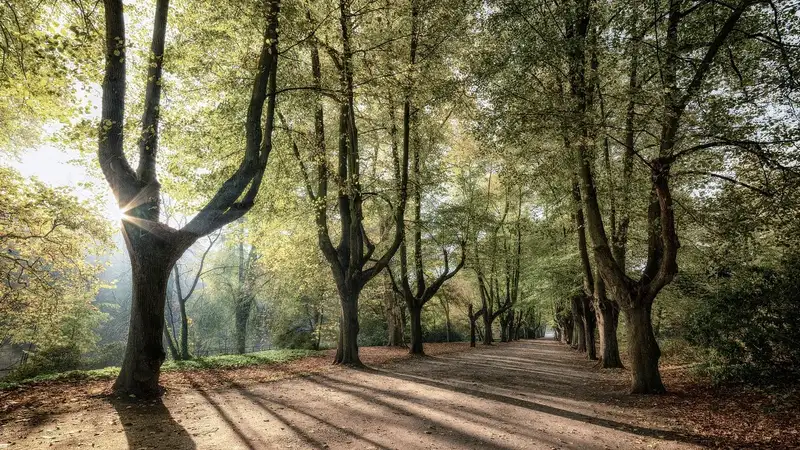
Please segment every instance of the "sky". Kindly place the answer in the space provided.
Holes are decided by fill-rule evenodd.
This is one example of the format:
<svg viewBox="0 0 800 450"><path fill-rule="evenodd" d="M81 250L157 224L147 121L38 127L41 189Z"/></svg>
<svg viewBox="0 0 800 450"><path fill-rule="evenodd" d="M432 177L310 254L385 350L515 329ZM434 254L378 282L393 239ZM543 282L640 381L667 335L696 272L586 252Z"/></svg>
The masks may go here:
<svg viewBox="0 0 800 450"><path fill-rule="evenodd" d="M121 214L112 194L104 179L91 171L79 162L82 158L78 152L61 149L51 145L42 145L21 153L18 160L11 160L9 165L18 170L24 177L35 177L47 184L53 186L66 186L71 187L78 198L85 200L92 198L98 193L102 194L104 210L103 216L114 222L118 222L121 218ZM91 189L85 184L91 183Z"/></svg>

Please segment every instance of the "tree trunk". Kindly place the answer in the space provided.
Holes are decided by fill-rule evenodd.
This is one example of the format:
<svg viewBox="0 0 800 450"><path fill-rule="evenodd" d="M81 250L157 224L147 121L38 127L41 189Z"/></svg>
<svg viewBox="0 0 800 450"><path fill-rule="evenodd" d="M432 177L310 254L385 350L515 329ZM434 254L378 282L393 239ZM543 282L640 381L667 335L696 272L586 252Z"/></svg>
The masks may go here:
<svg viewBox="0 0 800 450"><path fill-rule="evenodd" d="M391 279L387 272L383 278L383 288L384 306L387 323L388 346L393 347L405 347L403 333L402 302L392 288Z"/></svg>
<svg viewBox="0 0 800 450"><path fill-rule="evenodd" d="M175 361L182 359L174 343L171 335L167 327L165 325L164 330L164 335L168 345L169 350L172 357Z"/></svg>
<svg viewBox="0 0 800 450"><path fill-rule="evenodd" d="M470 347L476 347L476 323L477 318L474 314L472 304L469 304L468 309L468 317L470 321Z"/></svg>
<svg viewBox="0 0 800 450"><path fill-rule="evenodd" d="M603 368L624 368L620 356L617 336L617 332L619 312L612 304L601 308L597 314L598 324L600 333L601 359L601 364Z"/></svg>
<svg viewBox="0 0 800 450"><path fill-rule="evenodd" d="M595 315L591 309L592 299L588 296L583 296L582 301L583 301L582 310L582 322L584 330L585 345L587 354L589 360L597 360L595 340L595 332L597 324Z"/></svg>
<svg viewBox="0 0 800 450"><path fill-rule="evenodd" d="M179 298L179 303L181 319L181 332L180 336L181 342L180 346L181 356L181 360L187 360L191 358L191 356L188 350L188 318L186 308L186 300L180 300Z"/></svg>
<svg viewBox="0 0 800 450"><path fill-rule="evenodd" d="M411 343L409 353L413 355L424 355L421 320L421 315L422 307L420 306L409 304L408 306L410 315Z"/></svg>
<svg viewBox="0 0 800 450"><path fill-rule="evenodd" d="M572 345L578 352L583 353L587 352L586 345L585 331L583 326L584 318L582 312L582 295L574 295L571 299L571 310L573 318L574 327L574 332Z"/></svg>
<svg viewBox="0 0 800 450"><path fill-rule="evenodd" d="M487 312L483 315L484 321L483 345L493 345L492 321L491 315Z"/></svg>
<svg viewBox="0 0 800 450"><path fill-rule="evenodd" d="M612 300L608 298L605 289L605 285L601 277L597 276L595 280L595 303L594 307L598 324L599 330L601 354L601 368L623 368L622 362L620 356L617 336L617 332L619 316L619 308Z"/></svg>
<svg viewBox="0 0 800 450"><path fill-rule="evenodd" d="M475 321L470 321L470 347L476 347L476 326Z"/></svg>
<svg viewBox="0 0 800 450"><path fill-rule="evenodd" d="M358 302L361 290L349 288L339 290L341 310L339 337L334 364L338 364L359 367L364 366L360 360L357 340L359 331L358 308Z"/></svg>
<svg viewBox="0 0 800 450"><path fill-rule="evenodd" d="M403 331L403 324L401 312L401 309L396 300L392 306L392 310L389 314L388 321L388 346L403 347L405 346Z"/></svg>
<svg viewBox="0 0 800 450"><path fill-rule="evenodd" d="M446 328L446 342L450 343L451 329L452 325L451 323L450 316L450 312L449 305L446 305L444 309L445 310Z"/></svg>
<svg viewBox="0 0 800 450"><path fill-rule="evenodd" d="M236 350L238 354L245 354L246 352L247 327L252 306L251 299L247 296L237 298L237 302L235 310L235 318L236 328L235 332L236 338Z"/></svg>
<svg viewBox="0 0 800 450"><path fill-rule="evenodd" d="M321 330L324 314L321 307L317 312L316 331L315 329L316 337L313 349L319 351L321 344L321 334L322 334Z"/></svg>
<svg viewBox="0 0 800 450"><path fill-rule="evenodd" d="M135 224L124 228L132 270L132 297L128 341L122 367L113 387L114 393L145 398L154 398L161 395L161 389L158 384L161 366L166 356L163 346L163 334L165 323L164 314L169 276L176 259L166 244L151 234L135 229Z"/></svg>
<svg viewBox="0 0 800 450"><path fill-rule="evenodd" d="M501 343L509 341L508 340L507 325L508 325L507 321L507 317L505 314L501 314L500 318L499 316L500 326L501 336L500 341Z"/></svg>
<svg viewBox="0 0 800 450"><path fill-rule="evenodd" d="M511 309L508 314L509 314L508 325L508 331L507 342L512 342L515 338L515 312Z"/></svg>
<svg viewBox="0 0 800 450"><path fill-rule="evenodd" d="M632 381L631 393L638 394L660 394L666 392L658 370L658 363L660 356L660 350L654 335L651 318L652 303L648 302L640 302L641 306L624 309L627 321Z"/></svg>

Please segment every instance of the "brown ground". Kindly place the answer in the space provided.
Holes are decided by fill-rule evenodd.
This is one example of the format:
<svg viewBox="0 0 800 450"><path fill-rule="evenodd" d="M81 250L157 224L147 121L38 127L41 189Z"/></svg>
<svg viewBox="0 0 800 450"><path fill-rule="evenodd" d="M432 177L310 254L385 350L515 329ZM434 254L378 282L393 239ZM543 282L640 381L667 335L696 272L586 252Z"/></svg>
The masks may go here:
<svg viewBox="0 0 800 450"><path fill-rule="evenodd" d="M667 387L676 393L658 397L626 396L627 374L623 371L601 371L560 343L537 340L470 349L463 344L426 345L427 358L405 358L402 350L362 348L362 359L374 368L360 371L330 366L330 357L309 358L280 365L225 371L204 371L166 374L162 379L168 390L162 402L133 404L107 397L108 382L45 385L0 394L0 448L126 448L135 449L344 448L413 449L417 448L544 449L687 449L708 446L727 448L800 448L798 411L781 407L768 395L720 396L666 370Z"/></svg>

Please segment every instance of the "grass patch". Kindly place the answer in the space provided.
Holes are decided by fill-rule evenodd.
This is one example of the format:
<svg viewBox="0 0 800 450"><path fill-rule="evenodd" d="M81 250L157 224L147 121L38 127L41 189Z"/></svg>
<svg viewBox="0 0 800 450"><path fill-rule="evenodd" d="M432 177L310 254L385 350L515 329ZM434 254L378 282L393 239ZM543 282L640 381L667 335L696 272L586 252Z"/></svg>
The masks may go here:
<svg viewBox="0 0 800 450"><path fill-rule="evenodd" d="M167 361L162 365L161 372L174 372L213 369L230 369L282 363L310 356L317 356L325 353L320 351L284 349L280 350L271 350L241 355L223 355L204 357L200 357L185 361ZM41 374L34 377L4 382L0 382L0 390L14 389L23 386L32 385L45 382L62 381L66 382L104 380L114 379L119 373L120 367L108 367L103 369L83 370L75 370L57 373Z"/></svg>
<svg viewBox="0 0 800 450"><path fill-rule="evenodd" d="M231 369L261 365L280 363L286 362L305 357L321 355L323 352L308 350L297 350L283 349L281 350L271 350L241 355L223 355L204 357L200 357L185 361L168 361L162 367L162 372L210 369Z"/></svg>

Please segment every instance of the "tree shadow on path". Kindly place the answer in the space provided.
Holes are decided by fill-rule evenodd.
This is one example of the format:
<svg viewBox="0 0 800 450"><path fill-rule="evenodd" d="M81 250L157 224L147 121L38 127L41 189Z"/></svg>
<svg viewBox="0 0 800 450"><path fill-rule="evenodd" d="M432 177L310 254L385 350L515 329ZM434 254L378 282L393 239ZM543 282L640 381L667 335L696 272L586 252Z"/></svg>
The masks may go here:
<svg viewBox="0 0 800 450"><path fill-rule="evenodd" d="M434 378L444 373L453 374L464 374L466 368L476 368L473 361L481 356L474 354L453 355L443 358L431 357L428 366L439 367L435 374L426 374L421 370L415 370L409 366L392 366L384 368L372 368L358 369L365 372L425 385L502 403L535 411L644 437L681 442L686 444L721 446L740 448L743 443L728 439L711 438L695 434L646 427L560 408L542 403L491 392L492 388L514 389L516 384L526 384L516 381L511 385L503 385L500 380L487 378L481 375L464 381L457 376L447 376L446 381ZM549 349L550 343L537 340L519 343L519 349L507 349L514 351L525 350L534 362L542 357L542 349ZM562 359L572 358L565 352L556 351L551 353L555 358ZM551 395L567 399L581 396L552 393ZM572 370L579 373L590 370L573 366ZM553 381L537 379L538 383L545 386ZM475 384L474 388L463 386L467 383Z"/></svg>
<svg viewBox="0 0 800 450"><path fill-rule="evenodd" d="M161 449L192 450L197 448L190 434L179 424L173 418L168 409L160 399L145 403L128 401L122 398L113 398L108 401L115 409L125 432L129 449Z"/></svg>

